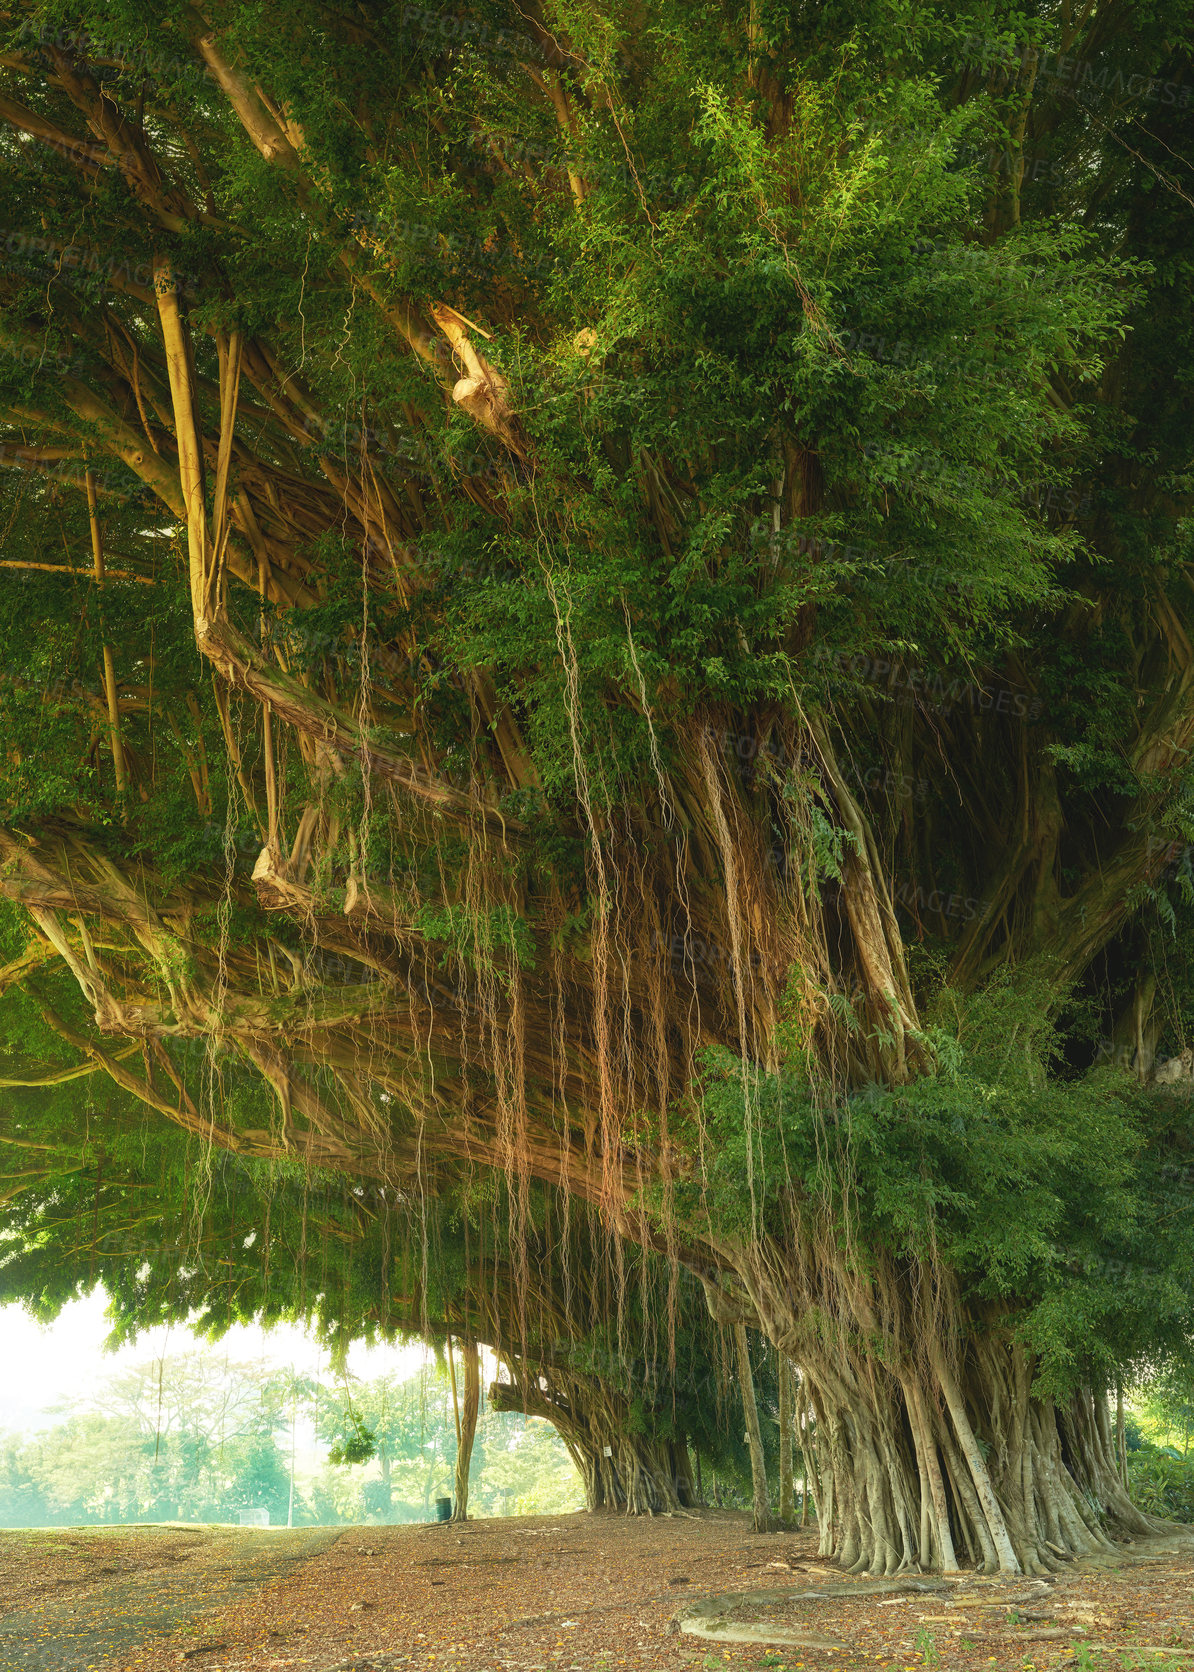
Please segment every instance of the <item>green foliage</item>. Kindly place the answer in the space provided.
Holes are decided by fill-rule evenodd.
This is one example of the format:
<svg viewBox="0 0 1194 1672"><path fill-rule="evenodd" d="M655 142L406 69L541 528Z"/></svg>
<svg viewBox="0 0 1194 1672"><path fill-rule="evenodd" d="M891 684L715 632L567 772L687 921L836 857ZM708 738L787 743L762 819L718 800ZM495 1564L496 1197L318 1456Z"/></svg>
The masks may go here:
<svg viewBox="0 0 1194 1672"><path fill-rule="evenodd" d="M550 109L516 93L517 61L475 48L445 55L399 4L371 13L366 45L305 4L283 42L253 6L223 6L219 25L283 100L294 99L322 187L318 204L266 167L199 73L164 76L179 117L201 137L205 187L221 201L221 230L188 225L175 253L204 293L193 309L199 326L234 311L243 329L269 331L310 382L311 439L345 472L368 441L387 469L425 474L455 512L418 539L432 587L399 609L362 593L360 556L342 527L322 530L305 547L319 596L301 615L269 620L266 634L301 672L333 665L348 686L360 677L362 644L420 634L419 688L430 732L460 742L460 675L484 665L519 708L548 795L574 790L574 741L557 649L561 622L577 656L582 740L599 800L648 769L647 734L617 696L639 695L626 640L630 621L646 691L676 690L687 713L708 702L825 701L825 671L839 652L917 656L960 666L1021 637L1019 613L1055 603L1081 545L1022 500L1019 484L1064 485L1093 418L1042 397L1052 374L1079 390L1098 376L1129 311L1143 305L1143 263L1066 217L1044 212L991 244L971 237L990 184L978 158L997 120L989 97L949 101L940 74L955 28L926 7L902 15L896 55L884 7L824 21L814 41L794 16L771 22L792 119L778 144L766 136L760 101L741 97L737 21L701 19L663 3L645 18L567 10L565 28L599 44L583 80L633 88L633 130L596 118L571 137L569 164L592 180L585 216L570 215L539 169L478 169L484 154L556 158L562 142ZM535 487L507 492L503 509L455 491L465 457L474 476L497 466L492 446L458 411L446 417L390 342L385 322L324 277L353 226L369 228L373 261L388 295L449 295L465 317L493 318L492 355L518 378L520 412L536 453ZM37 724L37 764L10 799L27 813L79 803L91 727L72 698L52 726L40 696L60 666L96 681L97 609L77 581L26 575L11 589L3 640L30 659L10 721L21 738ZM130 714L130 746L161 758L153 801L170 795L192 727L180 703L197 680L179 565L134 495L103 505L114 547L154 562L155 589L113 583L105 594L106 629L120 645L153 641L155 687L183 736ZM168 66L194 62L184 17L165 4L122 19L106 7L38 6L26 26L118 33ZM785 528L781 561L767 562L770 508L787 432L815 438L824 502ZM694 484L675 505L676 538L665 548L643 502L640 474L665 457ZM63 237L110 206L46 206L21 156L8 221L22 226L34 199ZM396 134L380 153L348 111L384 110L409 78ZM182 842L181 793L172 819L132 801L129 832L157 850L170 827ZM822 659L792 654L792 626L816 608ZM81 537L79 495L57 487L54 510ZM517 11L494 5L485 29L524 28ZM120 239L149 259L149 229L122 225ZM310 29L329 80L312 78L304 31ZM545 540L539 509L553 502L559 533ZM211 377L215 350L198 335L199 370ZM32 518L19 537L31 555L41 537ZM105 72L122 95L129 84L118 63Z"/></svg>
<svg viewBox="0 0 1194 1672"><path fill-rule="evenodd" d="M941 1660L940 1652L937 1647L935 1635L922 1625L917 1632L914 1646L917 1653L921 1656L922 1662L926 1667L935 1667L939 1665Z"/></svg>
<svg viewBox="0 0 1194 1672"><path fill-rule="evenodd" d="M1183 1462L1187 1460L1194 1435L1194 1378L1187 1353L1174 1355L1134 1393L1133 1402L1141 1442L1157 1450L1178 1452Z"/></svg>
<svg viewBox="0 0 1194 1672"><path fill-rule="evenodd" d="M535 946L532 928L525 919L508 907L493 907L482 919L462 906L451 906L438 909L425 906L416 915L417 928L431 941L441 943L469 962L491 967L504 947L512 952L522 968L533 968Z"/></svg>
<svg viewBox="0 0 1194 1672"><path fill-rule="evenodd" d="M776 1075L744 1069L727 1051L708 1052L701 1110L710 1159L704 1184L678 1189L679 1206L696 1227L743 1236L758 1222L778 1235L807 1235L822 1222L861 1263L882 1255L905 1267L939 1259L955 1275L966 1302L980 1310L996 1306L1037 1353L1039 1390L1061 1396L1080 1383L1109 1384L1118 1366L1144 1360L1161 1345L1178 1352L1194 1326L1194 1307L1184 1275L1194 1254L1194 1203L1184 1191L1173 1196L1171 1154L1194 1137L1186 1101L1162 1101L1111 1070L1074 1081L1052 1071L1058 1043L1041 998L1042 975L998 979L966 1002L946 992L933 1027L939 1034L938 1068L905 1085L867 1087L844 1098L810 1080L802 1057Z"/></svg>
<svg viewBox="0 0 1194 1672"><path fill-rule="evenodd" d="M1162 1450L1147 1444L1129 1454L1129 1488L1132 1499L1145 1512L1183 1523L1194 1523L1194 1469L1187 1460L1169 1455Z"/></svg>
<svg viewBox="0 0 1194 1672"><path fill-rule="evenodd" d="M80 124L60 76L43 77L48 39L119 41L93 68L197 213L151 215L115 166L80 180L65 151L2 127L4 219L46 249L115 243L133 267L167 251L187 273L197 401L210 432L221 363L215 328L260 338L301 394L247 377L233 483L260 507L278 572L306 590L302 609L278 608L234 584L231 617L325 703L455 786L472 781L531 829L500 904L475 904L470 841L442 831L423 842L342 753L317 767L283 748L285 815L317 802L325 836L308 879L312 909L336 917L361 870L411 906L400 929L445 966L542 973L544 943L584 961L606 908L589 874L588 823L691 857L705 838L686 798L655 827L661 775L690 782L693 724L755 736L816 722L864 787L879 770L927 787L917 811L861 790L926 1021L913 1039L931 1066L914 1084L827 1086L797 1043L774 1074L719 1046L705 1058L700 1132L673 1124L703 1174L675 1184L680 1219L711 1237L788 1236L820 1214L851 1259L946 1262L971 1302L1010 1315L1054 1389L1176 1350L1190 1329L1190 1239L1188 1106L1090 1066L1151 971L1165 983L1160 1043L1178 1051L1194 1025L1190 862L1113 864L1132 838L1194 836L1182 732L1191 543L1188 368L1194 360L1188 196L1174 176L1184 113L1111 98L1094 119L1069 87L1030 112L1000 50L1058 49L1071 21L1051 6L909 4L547 7L583 117L564 131L519 54L486 45L529 26L520 6L483 0L476 38L449 46L392 0L347 15L296 0L281 31L268 7L220 0L210 21L235 63L297 124L310 183L261 156L196 55L193 12L168 0L45 0L5 16L11 54L41 120ZM141 969L161 1007L159 1076L201 1086L230 1154L163 1128L173 1097L156 1085L152 1122L93 1068L94 1008L14 919L0 921L6 957L31 961L0 1002L0 1044L12 1078L41 1082L5 1094L0 1292L48 1316L96 1274L110 1283L118 1332L192 1314L213 1337L245 1316L313 1318L331 1343L447 1316L468 1299L469 1229L488 1224L509 1251L512 1208L445 1160L418 1235L387 1189L243 1159L248 1133L280 1149L278 1105L215 1022L204 1041L178 997L208 954L222 984L231 946L259 984L241 1044L274 1032L288 1060L301 1055L281 1019L345 985L343 961L305 951L301 924L261 907L249 879L263 837L240 777L264 796L263 721L232 706L239 772L195 641L179 519L70 399L77 383L112 396L127 432L169 462L175 450L153 297L28 257L3 268L0 509L7 565L0 601L0 818L16 838L120 863L160 920L188 923L195 950L153 962L131 933L102 948L130 992ZM713 1448L724 1425L672 1393L653 1324L674 1298L659 1264L630 1257L647 1301L596 1307L566 1357L617 1382L637 1424L679 1427ZM811 868L775 891L781 918L819 890L832 944L852 863L869 851L808 765L777 758L732 780L760 833L807 832ZM394 333L399 311L446 299L510 380L522 442L513 454L444 392ZM1083 14L1075 61L1179 78L1189 64L1189 18L1163 3L1128 18ZM99 502L114 575L102 592L62 556L89 549L78 465L107 446ZM544 1191L527 1191L524 1256L589 1271L582 1234L559 1233ZM134 792L116 792L101 691L103 645L115 646ZM853 1050L894 1041L865 1015L848 955L824 1006ZM351 523L347 488L321 513L317 489L384 480L396 530ZM358 1102L397 1145L434 1125L371 1089ZM526 746L516 789L500 782L490 709L514 716ZM696 1285L679 1301L681 1365L709 1357ZM383 1442L372 1419L341 1431L343 1457ZM920 906L921 893L964 901L965 918ZM331 1074L315 1063L310 1079L339 1113ZM113 364L111 342L132 345L131 380ZM1024 143L1050 166L1025 184ZM716 863L688 898L719 889ZM32 434L55 459L24 458Z"/></svg>
<svg viewBox="0 0 1194 1672"><path fill-rule="evenodd" d="M352 1465L366 1463L376 1455L376 1437L367 1430L362 1428L336 1442L329 1449L328 1462L335 1465Z"/></svg>

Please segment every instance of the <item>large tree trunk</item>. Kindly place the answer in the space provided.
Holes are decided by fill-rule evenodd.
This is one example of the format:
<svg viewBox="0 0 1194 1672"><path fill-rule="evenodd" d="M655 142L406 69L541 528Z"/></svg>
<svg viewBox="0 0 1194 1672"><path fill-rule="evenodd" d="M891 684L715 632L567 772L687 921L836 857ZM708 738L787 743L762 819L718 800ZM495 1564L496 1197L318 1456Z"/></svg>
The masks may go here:
<svg viewBox="0 0 1194 1672"><path fill-rule="evenodd" d="M910 1569L956 1570L959 1557L986 1572L1045 1573L1080 1555L1113 1548L1113 1538L1155 1531L1160 1525L1131 1504L1120 1477L1107 1397L1084 1390L1062 1407L1032 1394L1033 1365L1023 1348L996 1324L963 1338L906 1340L902 1358L884 1358L860 1343L834 1342L830 1351L803 1342L803 1379L817 1422L815 1456L806 1449L818 1511L821 1552L851 1571L891 1574Z"/></svg>
<svg viewBox="0 0 1194 1672"><path fill-rule="evenodd" d="M480 1357L477 1344L471 1337L462 1342L464 1363L464 1382L463 1401L459 1416L459 1427L455 1474L454 1502L452 1520L467 1521L468 1515L469 1471L478 1418L480 1394Z"/></svg>

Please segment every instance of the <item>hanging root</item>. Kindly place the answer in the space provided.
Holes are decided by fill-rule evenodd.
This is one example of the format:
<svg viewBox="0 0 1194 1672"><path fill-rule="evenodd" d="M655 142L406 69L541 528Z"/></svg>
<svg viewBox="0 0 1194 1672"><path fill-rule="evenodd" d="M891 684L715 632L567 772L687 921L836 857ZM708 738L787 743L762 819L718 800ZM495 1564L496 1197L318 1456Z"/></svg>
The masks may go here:
<svg viewBox="0 0 1194 1672"><path fill-rule="evenodd" d="M810 1238L802 1260L792 1257L792 1243L764 1269L754 1252L751 1290L771 1339L798 1362L813 1424L803 1446L820 1531L820 1552L851 1572L891 1576L911 1570L957 1571L961 1561L987 1572L1040 1574L1057 1571L1059 1563L1114 1548L1113 1539L1157 1532L1165 1525L1141 1513L1131 1502L1120 1478L1107 1399L1082 1389L1062 1406L1033 1394L1033 1362L998 1315L965 1319L937 1273L846 1267L839 1252Z"/></svg>
<svg viewBox="0 0 1194 1672"><path fill-rule="evenodd" d="M687 1443L682 1435L668 1440L634 1432L629 1403L597 1380L552 1370L544 1375L541 1365L532 1371L512 1364L515 1380L498 1382L490 1388L490 1408L540 1416L553 1423L563 1440L583 1482L587 1508L591 1511L617 1511L629 1514L677 1513L697 1502Z"/></svg>

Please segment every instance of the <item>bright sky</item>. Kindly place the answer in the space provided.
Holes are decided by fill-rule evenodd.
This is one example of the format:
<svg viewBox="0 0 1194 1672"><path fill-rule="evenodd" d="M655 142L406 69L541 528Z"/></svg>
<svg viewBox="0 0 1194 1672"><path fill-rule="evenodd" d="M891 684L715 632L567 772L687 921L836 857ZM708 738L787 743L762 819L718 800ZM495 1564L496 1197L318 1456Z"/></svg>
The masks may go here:
<svg viewBox="0 0 1194 1672"><path fill-rule="evenodd" d="M109 1326L104 1316L106 1298L98 1287L87 1298L69 1303L51 1326L39 1326L19 1304L0 1307L0 1430L27 1432L63 1418L52 1416L53 1407L66 1400L86 1398L115 1372L165 1353L213 1350L179 1327L151 1329L113 1355L103 1349ZM267 1332L253 1326L235 1326L216 1349L234 1362L259 1364L269 1369L293 1366L332 1381L327 1352L296 1326L279 1326ZM370 1348L358 1343L349 1351L349 1374L371 1378L388 1372L409 1375L417 1370L425 1352L421 1345Z"/></svg>

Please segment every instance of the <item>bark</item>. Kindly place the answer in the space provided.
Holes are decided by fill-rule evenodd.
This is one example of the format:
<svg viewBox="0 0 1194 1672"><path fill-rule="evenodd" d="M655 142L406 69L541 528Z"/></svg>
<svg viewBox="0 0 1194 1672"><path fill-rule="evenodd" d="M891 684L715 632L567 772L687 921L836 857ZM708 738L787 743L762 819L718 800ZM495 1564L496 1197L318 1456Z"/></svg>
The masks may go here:
<svg viewBox="0 0 1194 1672"><path fill-rule="evenodd" d="M745 1324L737 1323L734 1327L734 1332L739 1380L750 1455L753 1493L753 1525L756 1532L769 1532L772 1526L766 1470L754 1383L749 1354L749 1342Z"/></svg>
<svg viewBox="0 0 1194 1672"><path fill-rule="evenodd" d="M1117 1433L1107 1397L1085 1389L1059 1407L1032 1392L1035 1364L997 1315L970 1318L966 1327L945 1309L918 1315L905 1305L911 1282L870 1290L869 1338L841 1334L831 1341L808 1328L807 1315L789 1309L797 1274L790 1269L788 1286L758 1290L773 1341L801 1364L802 1378L815 1418L815 1447L806 1436L805 1449L821 1532L820 1551L852 1571L888 1574L927 1568L957 1571L959 1550L986 1573L1055 1572L1060 1562L1111 1548L1113 1537L1140 1536L1165 1525L1137 1511L1123 1486ZM884 1350L875 1351L875 1337L886 1337Z"/></svg>
<svg viewBox="0 0 1194 1672"><path fill-rule="evenodd" d="M930 1345L936 1373L966 1462L970 1470L1001 1570L1013 1573L1020 1572L1020 1565L1012 1546L1002 1511L995 1493L981 1448L969 1421L961 1394L938 1343L933 1341Z"/></svg>
<svg viewBox="0 0 1194 1672"><path fill-rule="evenodd" d="M629 1404L610 1391L580 1378L556 1373L517 1376L490 1387L490 1405L496 1411L518 1411L547 1419L556 1427L582 1479L587 1509L635 1514L673 1513L696 1502L686 1439L671 1440L633 1431Z"/></svg>
<svg viewBox="0 0 1194 1672"><path fill-rule="evenodd" d="M916 1447L921 1486L920 1558L922 1567L928 1553L935 1553L944 1572L957 1571L957 1562L949 1521L949 1509L939 1454L917 1380L909 1377L903 1384L908 1416Z"/></svg>
<svg viewBox="0 0 1194 1672"><path fill-rule="evenodd" d="M781 1352L778 1361L779 1400L779 1499L778 1514L781 1522L790 1523L795 1516L794 1496L791 1364Z"/></svg>
<svg viewBox="0 0 1194 1672"><path fill-rule="evenodd" d="M464 1378L463 1399L459 1414L458 1444L456 1457L453 1520L464 1521L468 1519L469 1471L478 1418L480 1394L480 1357L477 1343L469 1337L463 1342Z"/></svg>

